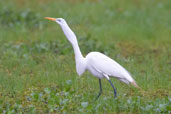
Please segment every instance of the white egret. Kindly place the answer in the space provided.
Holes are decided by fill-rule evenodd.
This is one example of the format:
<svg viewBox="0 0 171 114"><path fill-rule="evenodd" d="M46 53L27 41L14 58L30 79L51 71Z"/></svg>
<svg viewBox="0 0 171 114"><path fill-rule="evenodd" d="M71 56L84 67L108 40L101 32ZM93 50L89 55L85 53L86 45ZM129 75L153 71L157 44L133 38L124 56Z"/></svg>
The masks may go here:
<svg viewBox="0 0 171 114"><path fill-rule="evenodd" d="M63 18L57 18L45 17L45 19L51 20L56 22L59 24L63 31L65 35L68 40L72 45L74 51L76 64L76 70L79 76L80 76L86 71L84 70L88 70L91 74L99 79L99 84L100 90L98 95L97 98L98 99L102 92L101 80L102 78L106 78L108 80L112 87L114 91L114 97L118 96L116 95L117 93L115 88L110 79L110 77L114 77L127 84L131 83L131 84L137 88L138 88L138 86L128 71L115 61L103 54L98 52L91 52L85 57L83 57L78 44L76 36L72 30L70 28L66 22Z"/></svg>

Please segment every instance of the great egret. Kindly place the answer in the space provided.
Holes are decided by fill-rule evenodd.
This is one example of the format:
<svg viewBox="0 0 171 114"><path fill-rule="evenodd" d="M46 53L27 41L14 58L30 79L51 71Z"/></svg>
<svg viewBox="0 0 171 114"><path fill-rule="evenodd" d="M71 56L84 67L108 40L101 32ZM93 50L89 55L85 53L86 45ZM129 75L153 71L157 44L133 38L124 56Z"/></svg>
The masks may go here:
<svg viewBox="0 0 171 114"><path fill-rule="evenodd" d="M118 96L117 95L116 89L112 83L110 79L110 77L114 77L127 84L131 83L131 84L137 88L138 88L138 86L128 71L115 61L103 54L98 52L91 52L85 57L83 57L78 44L77 39L74 33L70 28L66 22L63 18L57 18L45 17L45 19L46 19L57 22L59 24L63 31L65 35L68 40L72 45L74 51L76 64L76 70L79 76L80 76L86 71L84 70L88 70L91 74L99 79L99 84L100 90L98 95L96 99L98 99L102 92L101 80L102 78L106 78L108 80L112 87L114 91L114 97Z"/></svg>

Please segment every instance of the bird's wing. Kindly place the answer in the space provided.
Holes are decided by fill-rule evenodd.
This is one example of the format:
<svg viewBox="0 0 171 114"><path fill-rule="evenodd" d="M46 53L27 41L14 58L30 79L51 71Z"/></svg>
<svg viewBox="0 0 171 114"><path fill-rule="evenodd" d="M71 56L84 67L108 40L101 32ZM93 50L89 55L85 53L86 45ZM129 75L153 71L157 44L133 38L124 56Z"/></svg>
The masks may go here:
<svg viewBox="0 0 171 114"><path fill-rule="evenodd" d="M126 83L125 79L129 81L130 82L132 82L133 79L132 78L126 69L125 69L119 64L115 61L103 54L98 52L93 52L89 54L88 54L86 58L88 58L89 62L88 60L89 63L88 64L95 69L100 73L101 73L105 74L109 76L113 76L119 78L121 81L124 80L123 83L125 80L125 84Z"/></svg>

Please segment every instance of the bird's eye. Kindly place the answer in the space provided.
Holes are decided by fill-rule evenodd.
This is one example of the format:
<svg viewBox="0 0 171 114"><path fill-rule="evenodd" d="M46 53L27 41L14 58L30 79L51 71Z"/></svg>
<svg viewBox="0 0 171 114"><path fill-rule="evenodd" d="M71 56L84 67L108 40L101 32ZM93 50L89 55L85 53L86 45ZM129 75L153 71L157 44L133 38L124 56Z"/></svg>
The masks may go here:
<svg viewBox="0 0 171 114"><path fill-rule="evenodd" d="M61 20L57 20L60 22L61 22Z"/></svg>

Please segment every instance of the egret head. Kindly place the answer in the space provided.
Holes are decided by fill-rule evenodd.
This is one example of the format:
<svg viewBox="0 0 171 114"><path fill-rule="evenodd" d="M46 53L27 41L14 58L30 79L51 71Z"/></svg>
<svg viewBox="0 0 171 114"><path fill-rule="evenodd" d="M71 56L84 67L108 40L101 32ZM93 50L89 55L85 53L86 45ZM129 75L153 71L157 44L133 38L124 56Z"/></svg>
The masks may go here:
<svg viewBox="0 0 171 114"><path fill-rule="evenodd" d="M62 18L56 18L46 17L44 18L52 21L56 21L55 22L62 26L63 25L67 25L66 21Z"/></svg>
<svg viewBox="0 0 171 114"><path fill-rule="evenodd" d="M69 27L66 22L63 18L56 18L46 17L44 18L52 21L54 21L59 24L63 31L66 37L69 41L70 43L74 45L77 44L77 40L75 34L74 33Z"/></svg>

